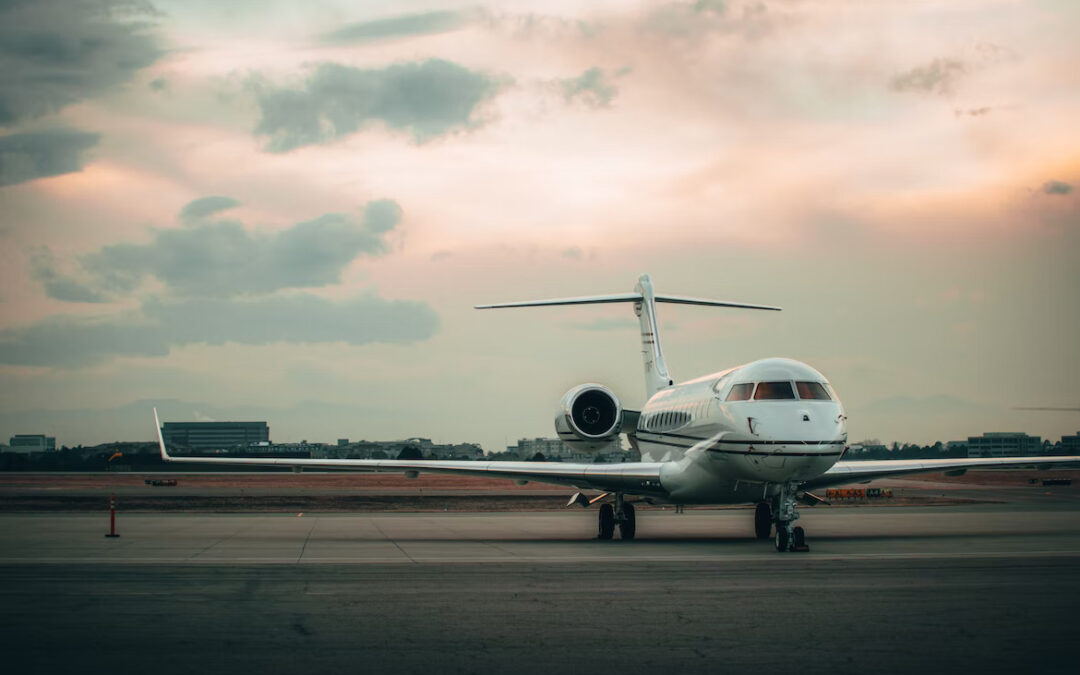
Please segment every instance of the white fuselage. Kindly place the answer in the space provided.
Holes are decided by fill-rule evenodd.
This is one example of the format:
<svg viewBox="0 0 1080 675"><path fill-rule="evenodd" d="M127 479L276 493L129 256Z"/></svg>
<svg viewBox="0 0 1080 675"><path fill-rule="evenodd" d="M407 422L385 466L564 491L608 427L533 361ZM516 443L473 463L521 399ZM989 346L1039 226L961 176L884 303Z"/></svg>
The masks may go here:
<svg viewBox="0 0 1080 675"><path fill-rule="evenodd" d="M846 447L847 436L845 411L823 375L808 365L790 359L769 358L666 388L652 396L642 409L634 440L644 462L665 462L662 481L673 503L717 503L755 501L769 497L781 484L806 480L822 474L840 459Z"/></svg>

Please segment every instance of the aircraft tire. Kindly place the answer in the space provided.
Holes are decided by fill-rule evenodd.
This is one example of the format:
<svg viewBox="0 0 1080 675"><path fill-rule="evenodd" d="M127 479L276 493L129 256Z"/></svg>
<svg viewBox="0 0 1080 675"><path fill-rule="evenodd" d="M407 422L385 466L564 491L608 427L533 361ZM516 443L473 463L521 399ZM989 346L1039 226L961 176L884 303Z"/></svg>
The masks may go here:
<svg viewBox="0 0 1080 675"><path fill-rule="evenodd" d="M787 552L789 549L789 535L784 523L778 523L776 528L775 541L776 550L779 552Z"/></svg>
<svg viewBox="0 0 1080 675"><path fill-rule="evenodd" d="M792 542L793 550L800 551L804 551L808 550L805 541L805 530L801 527L794 527L792 533Z"/></svg>
<svg viewBox="0 0 1080 675"><path fill-rule="evenodd" d="M757 539L768 539L771 531L772 523L772 510L770 506L767 502L762 502L757 504L755 512L755 532Z"/></svg>
<svg viewBox="0 0 1080 675"><path fill-rule="evenodd" d="M634 506L628 503L623 506L624 514L624 518L623 522L619 523L620 538L623 540L634 540L636 533L636 518Z"/></svg>
<svg viewBox="0 0 1080 675"><path fill-rule="evenodd" d="M597 538L601 540L612 540L615 527L614 507L610 504L604 504L600 507L598 520L599 525Z"/></svg>

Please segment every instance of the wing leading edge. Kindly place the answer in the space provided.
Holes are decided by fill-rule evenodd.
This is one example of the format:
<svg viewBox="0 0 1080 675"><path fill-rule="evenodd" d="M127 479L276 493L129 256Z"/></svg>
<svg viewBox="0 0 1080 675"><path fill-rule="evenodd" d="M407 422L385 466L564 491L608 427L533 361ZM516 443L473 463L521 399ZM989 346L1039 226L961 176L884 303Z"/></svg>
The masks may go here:
<svg viewBox="0 0 1080 675"><path fill-rule="evenodd" d="M1011 457L989 458L961 458L918 460L875 460L838 462L824 474L803 483L802 487L806 489L815 489L886 477L977 468L1040 466L1039 468L1075 464L1080 464L1080 456L1061 456L1059 457Z"/></svg>
<svg viewBox="0 0 1080 675"><path fill-rule="evenodd" d="M644 495L667 495L660 484L660 463L584 464L552 462L477 462L473 461L322 459L214 457L178 457L169 455L161 431L161 425L155 408L154 413L161 458L167 462L195 464L213 464L243 466L277 466L297 469L314 468L350 470L362 472L428 472L520 480L570 486L580 489L590 489Z"/></svg>

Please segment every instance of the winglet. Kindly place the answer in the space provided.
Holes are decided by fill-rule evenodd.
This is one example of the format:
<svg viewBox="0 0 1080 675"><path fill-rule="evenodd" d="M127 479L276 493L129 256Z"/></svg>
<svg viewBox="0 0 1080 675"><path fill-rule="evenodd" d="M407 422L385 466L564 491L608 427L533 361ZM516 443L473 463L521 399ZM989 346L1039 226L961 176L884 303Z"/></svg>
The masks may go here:
<svg viewBox="0 0 1080 675"><path fill-rule="evenodd" d="M160 452L161 457L163 461L170 461L172 460L167 451L165 442L164 442L161 430L161 426L156 408L156 406L153 410L155 419L156 429Z"/></svg>

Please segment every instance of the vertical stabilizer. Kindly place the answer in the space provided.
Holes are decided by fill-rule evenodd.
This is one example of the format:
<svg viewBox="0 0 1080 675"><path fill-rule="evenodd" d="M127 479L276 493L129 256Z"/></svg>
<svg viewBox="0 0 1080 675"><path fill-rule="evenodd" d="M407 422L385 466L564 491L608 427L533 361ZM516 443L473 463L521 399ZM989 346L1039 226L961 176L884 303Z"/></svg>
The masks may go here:
<svg viewBox="0 0 1080 675"><path fill-rule="evenodd" d="M635 314L639 317L647 399L673 384L663 355L655 306L655 296L651 280L648 274L644 274L639 279L634 291L642 297L634 303Z"/></svg>

